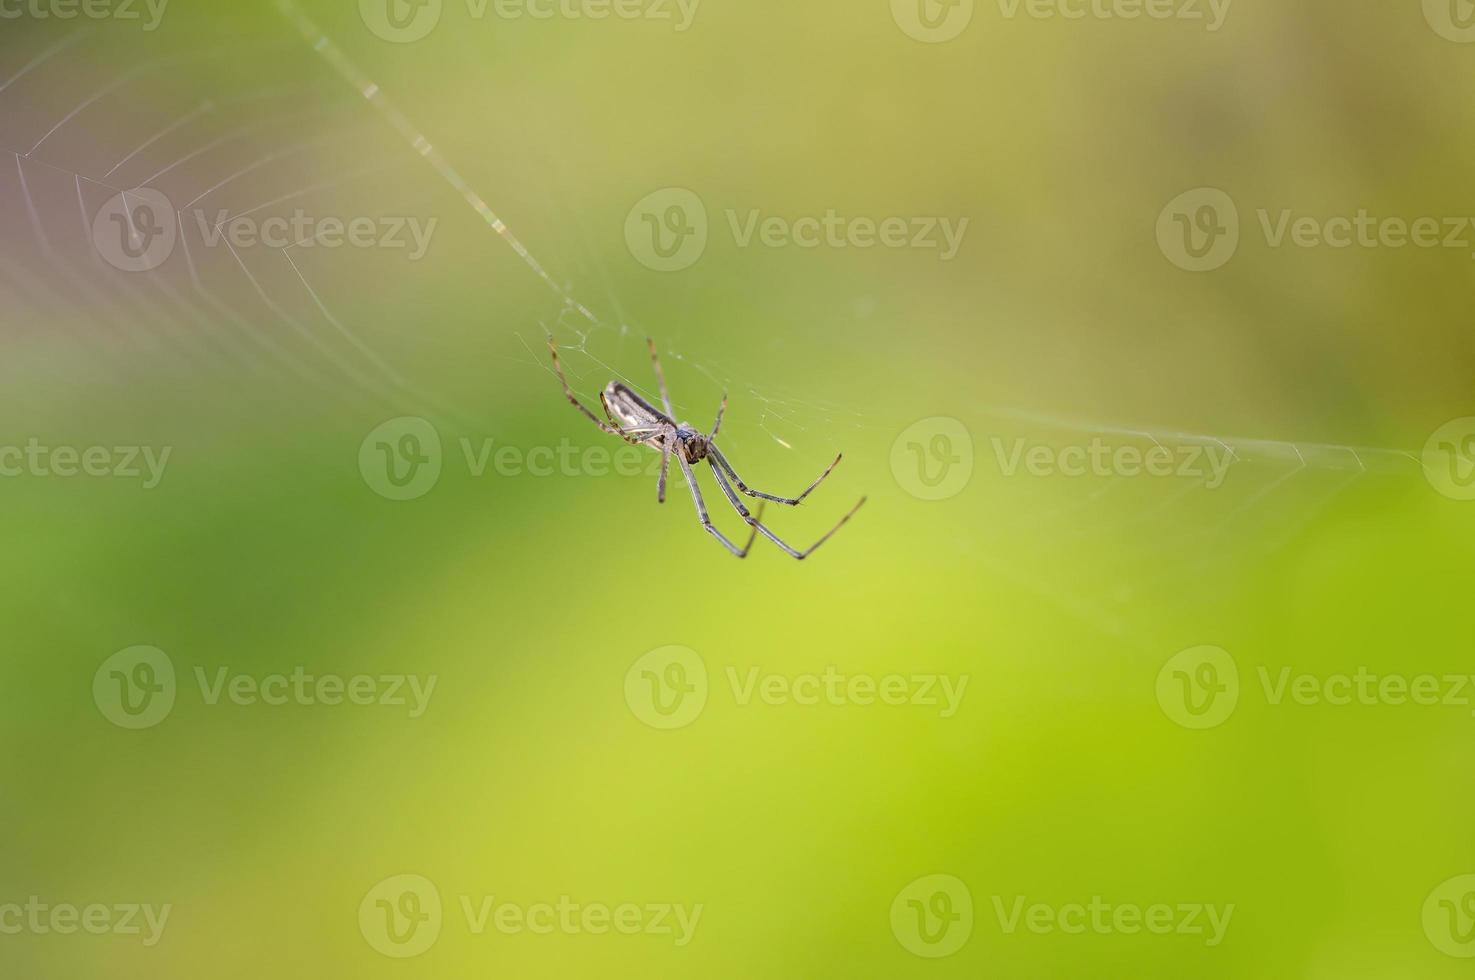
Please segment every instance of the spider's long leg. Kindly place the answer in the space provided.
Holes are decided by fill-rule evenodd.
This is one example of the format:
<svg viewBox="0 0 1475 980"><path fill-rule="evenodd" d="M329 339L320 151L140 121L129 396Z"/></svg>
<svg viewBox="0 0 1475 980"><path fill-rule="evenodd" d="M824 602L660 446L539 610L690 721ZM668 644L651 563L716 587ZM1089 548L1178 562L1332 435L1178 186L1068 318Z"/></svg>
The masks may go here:
<svg viewBox="0 0 1475 980"><path fill-rule="evenodd" d="M593 412L582 404L567 382L558 353L557 345L551 336L548 336L548 346L556 372L568 401L604 432L619 435L628 441L635 442L629 435L636 430L624 430L617 426L599 419ZM606 404L605 409L607 415L610 414ZM603 405L603 394L601 398Z"/></svg>
<svg viewBox="0 0 1475 980"><path fill-rule="evenodd" d="M724 394L709 438L715 439L718 434L727 407L728 397L726 393Z"/></svg>
<svg viewBox="0 0 1475 980"><path fill-rule="evenodd" d="M771 501L788 506L797 506L828 477L842 459L844 454L839 454L818 478L795 498L784 498L748 488L722 453L714 446L709 446L709 455L715 458L717 466L729 476L740 492L752 497Z"/></svg>
<svg viewBox="0 0 1475 980"><path fill-rule="evenodd" d="M664 375L653 339L648 337L647 341L655 373L659 384L662 401L666 415L671 418L676 418L670 400Z"/></svg>
<svg viewBox="0 0 1475 980"><path fill-rule="evenodd" d="M657 489L658 493L658 503L665 503L669 464L672 452L669 444L661 448L662 455Z"/></svg>
<svg viewBox="0 0 1475 980"><path fill-rule="evenodd" d="M691 492L701 525L737 558L745 558L749 552L756 537L758 527L755 523L746 544L740 549L730 540L712 525L692 468L680 452L675 452L675 457L683 472Z"/></svg>
<svg viewBox="0 0 1475 980"><path fill-rule="evenodd" d="M565 393L567 400L603 431L612 434L622 434L617 426L613 426L599 418L580 402L568 383L562 367L556 343L550 335L547 342L556 373Z"/></svg>
<svg viewBox="0 0 1475 980"><path fill-rule="evenodd" d="M795 559L802 560L814 552L842 527L847 523L866 501L865 496L833 527L809 548L802 551L795 549L777 536L761 523L762 507L761 500L757 516L750 515L737 497L721 467L709 458L715 476L724 493L735 508L751 526Z"/></svg>

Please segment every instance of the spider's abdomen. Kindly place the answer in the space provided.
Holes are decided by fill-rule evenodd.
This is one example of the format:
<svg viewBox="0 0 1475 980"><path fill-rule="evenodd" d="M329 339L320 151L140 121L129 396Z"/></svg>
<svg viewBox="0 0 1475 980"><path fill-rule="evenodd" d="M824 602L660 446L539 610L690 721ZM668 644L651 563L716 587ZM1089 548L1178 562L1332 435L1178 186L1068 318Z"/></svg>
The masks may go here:
<svg viewBox="0 0 1475 980"><path fill-rule="evenodd" d="M649 427L666 420L664 414L628 387L618 382L611 381L602 392L601 399L609 412L619 426L626 429Z"/></svg>

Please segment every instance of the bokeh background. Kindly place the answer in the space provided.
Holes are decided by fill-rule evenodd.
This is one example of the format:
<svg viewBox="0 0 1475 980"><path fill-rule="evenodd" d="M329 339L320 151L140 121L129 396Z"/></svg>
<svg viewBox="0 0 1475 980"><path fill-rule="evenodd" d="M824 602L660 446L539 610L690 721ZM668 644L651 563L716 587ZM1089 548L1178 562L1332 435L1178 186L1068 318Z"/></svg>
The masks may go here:
<svg viewBox="0 0 1475 980"><path fill-rule="evenodd" d="M1274 246L1259 216L1475 216L1468 97L1475 66L1457 4L1234 1L1216 31L1190 18L1040 17L1001 2L954 5L702 0L685 31L660 18L514 18L447 0L422 38L386 41L376 5L306 0L308 16L492 207L549 273L545 282L274 7L172 1L157 22L22 15L0 22L0 445L169 449L162 478L63 476L28 465L0 480L7 522L3 583L7 653L0 661L0 903L171 905L163 937L0 933L2 973L22 978L353 977L1457 977L1469 971L1472 879L1475 868L1475 684L1439 705L1274 702L1279 676L1475 674L1467 626L1475 505L1421 462L1432 432L1471 413L1471 228L1460 248ZM801 509L767 516L803 547L866 494L858 516L808 562L794 562L763 542L740 563L702 533L681 485L658 507L651 475L478 470L483 452L618 446L565 404L545 355L550 334L587 400L615 376L653 392L643 337L660 342L678 413L704 429L727 391L723 444L751 485L796 492L842 449L846 461ZM302 209L320 218L436 221L428 250L207 245L193 212L264 217ZM727 672L793 677L825 672L967 677L958 712L918 705L741 703ZM826 214L969 220L961 249L742 246L730 222ZM383 705L209 703L196 676L292 674L436 677L425 712ZM462 910L502 902L702 906L694 936L472 931ZM1056 908L1097 899L1115 906L1233 905L1224 936L1005 928L1017 899ZM1006 465L1015 447L1077 448L1233 449L1229 476L1038 475ZM1238 208L1239 247L1216 269L1186 272L1157 230L1172 200L1199 187L1221 190ZM158 266L124 272L94 229L123 190L164 193L183 237ZM662 731L626 686L637 661L672 645L698 656L710 689L689 725ZM95 678L112 655L142 645L161 650L174 674L173 708L149 727L127 729ZM409 958L383 955L373 891L400 874L431 882L443 905L435 942ZM684 269L650 269L640 202L673 187L694 193L708 220L706 248ZM1172 657L1206 645L1224 650L1238 672L1205 675L1236 701L1219 725L1195 729L1158 679ZM945 958L891 911L911 882L953 876L974 907ZM434 430L440 473L423 495L399 501L374 470L379 433ZM707 481L714 519L734 536L742 525ZM923 10L956 37L919 41ZM942 500L921 477L951 472Z"/></svg>

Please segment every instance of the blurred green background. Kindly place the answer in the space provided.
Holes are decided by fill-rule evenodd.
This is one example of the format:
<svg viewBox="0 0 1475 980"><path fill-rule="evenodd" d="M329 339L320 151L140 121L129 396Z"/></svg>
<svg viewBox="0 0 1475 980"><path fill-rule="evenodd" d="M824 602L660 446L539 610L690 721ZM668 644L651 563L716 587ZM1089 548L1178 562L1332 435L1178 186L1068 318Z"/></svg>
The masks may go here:
<svg viewBox="0 0 1475 980"><path fill-rule="evenodd" d="M1470 460L1421 452L1437 428L1471 414L1471 228L1460 248L1275 246L1263 219L1475 215L1467 96L1475 68L1456 5L1233 2L1217 30L1186 16L1031 16L1029 6L703 0L684 31L652 0L634 18L508 17L506 5L393 6L424 37L390 42L370 28L390 6L312 0L303 8L548 268L551 289L271 5L229 10L174 0L157 22L22 15L0 23L0 447L168 448L162 478L63 476L26 464L0 480L9 525L3 576L9 654L0 660L0 973L23 978L356 977L1457 977L1475 954L1474 684L1467 625L1475 504L1456 499ZM549 368L544 337L552 335L586 404L615 376L654 392L643 337L659 342L679 415L704 429L727 391L722 443L751 486L796 493L841 449L846 461L801 509L766 514L775 532L804 547L865 494L868 505L810 561L794 562L763 541L740 563L702 533L680 481L657 507L653 477L477 465L483 453L620 447L568 407ZM219 215L435 220L424 257L389 248L206 247L192 207ZM732 221L848 215L969 220L955 258L931 248L741 245ZM476 930L465 905L559 903L701 906L692 935ZM423 714L395 705L213 702L197 677L290 675L436 678ZM967 679L956 713L922 705L745 701L729 677L825 675ZM1073 477L1009 467L1020 446L1058 461L1098 441L1139 451L1235 450L1224 484L1125 470ZM157 268L120 271L93 230L117 193L146 185L168 196L184 238ZM1023 906L1234 906L1224 935L1009 926ZM1199 187L1221 190L1238 209L1238 249L1218 268L1192 273L1175 265L1170 202ZM32 895L47 905L170 905L160 938L11 927ZM1275 692L1290 675L1440 677L1440 703L1314 703ZM708 222L706 249L684 269L654 271L639 232L671 215L640 203L671 187L694 193ZM161 650L174 702L138 729L110 692L148 675L108 658L141 645ZM676 729L640 693L706 671L707 694ZM379 464L405 447L440 463L424 494L403 501ZM1207 685L1176 705L1174 656L1207 645L1225 650L1238 673L1183 671ZM431 884L442 911L411 924L403 874ZM1204 729L1190 709L1217 688L1233 711ZM742 525L704 473L713 520L735 537ZM919 41L924 14L956 37Z"/></svg>

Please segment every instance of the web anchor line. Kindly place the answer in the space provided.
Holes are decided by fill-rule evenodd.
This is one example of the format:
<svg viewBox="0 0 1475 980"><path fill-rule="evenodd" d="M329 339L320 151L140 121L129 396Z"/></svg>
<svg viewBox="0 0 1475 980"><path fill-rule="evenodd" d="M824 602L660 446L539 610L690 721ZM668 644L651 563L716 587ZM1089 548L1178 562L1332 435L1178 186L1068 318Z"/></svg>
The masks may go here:
<svg viewBox="0 0 1475 980"><path fill-rule="evenodd" d="M319 57L323 59L341 79L353 88L401 137L462 198L544 284L561 304L556 323L563 326L566 314L579 317L593 329L616 330L622 340L630 330L612 296L618 327L606 322L575 297L570 286L556 280L446 158L356 63L300 9L296 0L274 0L277 8ZM779 445L790 450L793 446L765 423L773 419L793 424L775 405L800 406L798 400L765 398L744 385L761 403L760 427ZM587 347L590 333L568 324L580 340L566 349L577 350L637 389L642 388L599 358ZM546 371L545 359L533 355L534 363ZM712 374L694 362L687 362L710 378Z"/></svg>
<svg viewBox="0 0 1475 980"><path fill-rule="evenodd" d="M603 326L599 318L553 278L485 201L435 147L383 93L379 86L370 78L291 0L277 0L277 8L297 29L317 54L351 85L462 198L520 258L565 304L595 326Z"/></svg>
<svg viewBox="0 0 1475 980"><path fill-rule="evenodd" d="M1422 464L1417 454L1402 449L1263 438L1250 438L1165 430L1150 430L1054 416L1045 413L1005 406L991 406L984 410L989 415L1062 431L1143 438L1162 446L1163 441L1203 445L1217 444L1230 454L1234 461L1254 461L1258 459L1279 459L1296 466L1291 475L1309 469L1342 470L1364 475L1412 475ZM1315 454L1316 462L1307 459L1307 452Z"/></svg>

